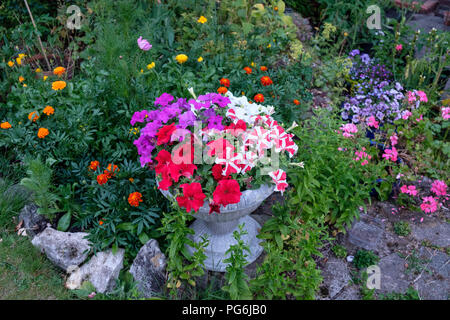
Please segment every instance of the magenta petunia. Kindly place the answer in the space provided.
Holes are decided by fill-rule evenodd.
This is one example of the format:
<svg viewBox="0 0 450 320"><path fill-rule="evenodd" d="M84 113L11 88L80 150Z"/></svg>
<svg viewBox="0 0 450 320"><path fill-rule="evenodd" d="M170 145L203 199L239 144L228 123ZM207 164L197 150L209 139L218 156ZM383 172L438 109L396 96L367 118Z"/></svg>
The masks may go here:
<svg viewBox="0 0 450 320"><path fill-rule="evenodd" d="M145 51L151 50L152 46L148 41L148 40L142 38L142 36L140 36L137 40L137 41L139 48Z"/></svg>

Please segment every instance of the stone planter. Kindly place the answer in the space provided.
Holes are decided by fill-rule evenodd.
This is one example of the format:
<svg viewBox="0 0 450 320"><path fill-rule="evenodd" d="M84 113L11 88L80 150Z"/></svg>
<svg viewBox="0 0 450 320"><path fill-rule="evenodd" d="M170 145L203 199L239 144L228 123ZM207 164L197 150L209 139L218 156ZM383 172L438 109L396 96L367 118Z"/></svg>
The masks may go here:
<svg viewBox="0 0 450 320"><path fill-rule="evenodd" d="M247 190L242 193L240 202L236 204L231 204L225 207L221 206L221 213L214 212L209 215L209 202L207 202L193 215L197 218L190 227L196 232L191 239L196 243L200 242L202 236L208 236L209 244L206 248L205 253L207 257L205 261L205 266L207 270L223 272L225 271L227 264L223 262L227 257L226 252L230 246L236 243L232 233L238 229L238 225L245 224L244 229L248 233L241 238L250 247L250 253L246 252L247 256L247 265L256 260L263 250L259 244L260 240L256 238L258 231L261 227L258 222L248 215L260 206L262 202L274 192L274 186L264 185L258 189L252 190ZM174 196L168 191L160 190L165 197L170 199ZM195 249L189 246L187 248L190 253L193 253Z"/></svg>

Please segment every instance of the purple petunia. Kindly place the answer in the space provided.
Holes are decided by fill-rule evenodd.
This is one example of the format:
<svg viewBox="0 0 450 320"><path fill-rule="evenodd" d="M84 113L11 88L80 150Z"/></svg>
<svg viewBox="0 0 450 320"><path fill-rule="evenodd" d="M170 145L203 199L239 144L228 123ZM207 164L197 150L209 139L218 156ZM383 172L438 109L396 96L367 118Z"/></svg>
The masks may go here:
<svg viewBox="0 0 450 320"><path fill-rule="evenodd" d="M174 97L171 95L167 93L163 93L162 95L155 100L154 105L157 106L158 104L163 107L166 107L170 102L174 100Z"/></svg>

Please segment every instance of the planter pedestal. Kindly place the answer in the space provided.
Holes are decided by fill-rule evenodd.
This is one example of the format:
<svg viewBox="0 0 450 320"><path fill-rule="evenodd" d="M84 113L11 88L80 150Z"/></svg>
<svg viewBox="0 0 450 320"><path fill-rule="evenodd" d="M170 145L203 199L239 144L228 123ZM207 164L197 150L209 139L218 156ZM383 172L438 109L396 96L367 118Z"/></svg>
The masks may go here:
<svg viewBox="0 0 450 320"><path fill-rule="evenodd" d="M226 222L208 222L198 219L194 221L190 227L196 232L191 237L192 240L197 243L202 241L201 237L206 236L209 241L209 245L205 248L205 253L207 257L205 260L205 268L212 271L225 272L227 265L224 260L230 256L225 254L230 246L236 244L236 241L233 236L233 232L239 230L237 225L245 224L244 229L247 233L240 238L250 247L250 253L245 250L247 264L249 264L256 260L264 249L259 245L260 239L256 238L258 231L261 227L257 221L248 215L237 220ZM191 247L187 246L188 251L192 254L196 250Z"/></svg>
<svg viewBox="0 0 450 320"><path fill-rule="evenodd" d="M232 233L238 229L238 224L244 224L244 229L248 234L242 236L242 239L250 249L250 253L245 251L247 264L249 264L256 260L263 250L259 244L260 240L256 238L261 226L249 215L259 207L264 200L274 192L274 185L262 185L259 189L247 190L243 191L241 197L240 202L235 204L230 204L225 207L221 206L220 213L214 212L209 215L209 203L205 201L204 205L193 215L197 218L190 227L196 232L190 238L196 243L201 242L201 236L205 235L209 241L209 245L206 248L205 253L207 257L205 261L205 267L207 270L225 272L227 264L223 262L227 257L226 252L230 246L236 243ZM160 190L166 198L172 199L173 195L168 191ZM187 245L187 249L191 254L196 250Z"/></svg>

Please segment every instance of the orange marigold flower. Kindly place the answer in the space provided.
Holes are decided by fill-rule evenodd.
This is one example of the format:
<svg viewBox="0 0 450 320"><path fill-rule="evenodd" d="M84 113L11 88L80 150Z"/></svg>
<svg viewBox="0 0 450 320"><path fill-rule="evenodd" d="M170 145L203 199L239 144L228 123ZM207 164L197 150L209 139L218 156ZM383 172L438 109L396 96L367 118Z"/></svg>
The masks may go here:
<svg viewBox="0 0 450 320"><path fill-rule="evenodd" d="M217 90L217 92L221 94L224 94L229 90L225 87L219 87Z"/></svg>
<svg viewBox="0 0 450 320"><path fill-rule="evenodd" d="M11 128L11 124L8 122L3 122L0 124L0 128L3 129L7 129Z"/></svg>
<svg viewBox="0 0 450 320"><path fill-rule="evenodd" d="M130 176L129 180L132 184L134 182L134 178L131 178Z"/></svg>
<svg viewBox="0 0 450 320"><path fill-rule="evenodd" d="M273 84L272 79L271 81L270 77L266 76L262 76L260 80L262 85L265 86L267 86Z"/></svg>
<svg viewBox="0 0 450 320"><path fill-rule="evenodd" d="M131 206L137 207L139 206L139 202L143 202L142 198L142 194L138 192L134 192L130 194L128 198L128 201Z"/></svg>
<svg viewBox="0 0 450 320"><path fill-rule="evenodd" d="M53 74L59 76L60 76L65 73L66 69L65 68L60 66L61 67L58 67L53 70Z"/></svg>
<svg viewBox="0 0 450 320"><path fill-rule="evenodd" d="M104 223L104 221L100 220L99 223L99 224L101 227Z"/></svg>
<svg viewBox="0 0 450 320"><path fill-rule="evenodd" d="M99 174L97 177L97 181L99 185L103 185L103 184L107 183L107 182L109 178L107 174Z"/></svg>
<svg viewBox="0 0 450 320"><path fill-rule="evenodd" d="M20 77L18 78L19 82L22 82L26 79L22 76L18 76Z"/></svg>
<svg viewBox="0 0 450 320"><path fill-rule="evenodd" d="M262 71L266 71L269 69L265 66L261 66L260 69Z"/></svg>
<svg viewBox="0 0 450 320"><path fill-rule="evenodd" d="M89 168L91 168L89 169L93 171L97 170L97 169L99 165L99 161L95 160L96 161L91 161L90 164Z"/></svg>
<svg viewBox="0 0 450 320"><path fill-rule="evenodd" d="M109 177L107 178L112 178L110 177L115 176L116 172L120 171L117 165L111 164L112 163L108 164L107 169L103 172Z"/></svg>
<svg viewBox="0 0 450 320"><path fill-rule="evenodd" d="M222 78L220 79L220 83L223 87L224 86L228 88L230 85L230 80L226 78Z"/></svg>
<svg viewBox="0 0 450 320"><path fill-rule="evenodd" d="M244 69L248 75L249 74L252 73L252 69L249 67L245 67Z"/></svg>
<svg viewBox="0 0 450 320"><path fill-rule="evenodd" d="M55 111L53 107L49 106L46 106L43 111L43 113L47 115L48 116L55 113L53 112Z"/></svg>
<svg viewBox="0 0 450 320"><path fill-rule="evenodd" d="M295 105L299 105L300 103L300 101L296 99L294 99L293 102Z"/></svg>
<svg viewBox="0 0 450 320"><path fill-rule="evenodd" d="M40 138L43 139L44 138L49 134L49 130L45 128L39 128L37 135L39 139Z"/></svg>
<svg viewBox="0 0 450 320"><path fill-rule="evenodd" d="M261 102L260 103L264 102L264 98L263 94L257 94L254 96L254 100L257 102Z"/></svg>
<svg viewBox="0 0 450 320"><path fill-rule="evenodd" d="M39 115L38 115L37 111L32 111L34 112L30 112L28 116L28 119L31 121L36 122L37 119L39 119Z"/></svg>
<svg viewBox="0 0 450 320"><path fill-rule="evenodd" d="M66 82L64 81L54 81L52 84L52 89L55 90L55 91L64 89L66 86Z"/></svg>

